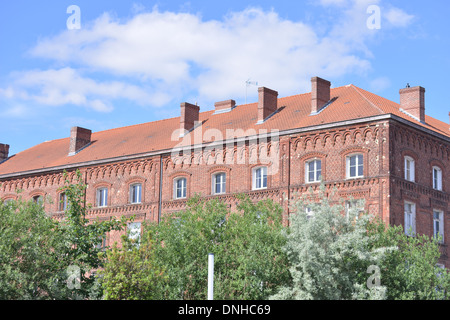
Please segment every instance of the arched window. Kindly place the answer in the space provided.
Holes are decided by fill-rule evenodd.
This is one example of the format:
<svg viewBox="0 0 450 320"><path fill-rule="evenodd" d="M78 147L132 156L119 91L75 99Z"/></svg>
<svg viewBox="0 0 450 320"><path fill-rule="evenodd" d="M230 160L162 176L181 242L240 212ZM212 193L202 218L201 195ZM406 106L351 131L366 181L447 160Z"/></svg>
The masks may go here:
<svg viewBox="0 0 450 320"><path fill-rule="evenodd" d="M267 167L258 167L253 169L252 185L252 189L255 190L262 189L266 189L267 187Z"/></svg>
<svg viewBox="0 0 450 320"><path fill-rule="evenodd" d="M213 174L212 185L212 194L222 194L226 192L226 173L224 172L220 172Z"/></svg>
<svg viewBox="0 0 450 320"><path fill-rule="evenodd" d="M405 156L404 159L404 176L405 180L407 180L413 182L415 181L415 162L413 158L409 156Z"/></svg>
<svg viewBox="0 0 450 320"><path fill-rule="evenodd" d="M175 200L176 199L181 199L186 198L187 194L187 180L185 177L182 177L174 179L173 192Z"/></svg>
<svg viewBox="0 0 450 320"><path fill-rule="evenodd" d="M442 190L442 170L440 167L434 166L432 168L432 173L433 189L440 190Z"/></svg>
<svg viewBox="0 0 450 320"><path fill-rule="evenodd" d="M104 187L101 187L96 190L96 201L97 207L106 207L108 202L108 188Z"/></svg>
<svg viewBox="0 0 450 320"><path fill-rule="evenodd" d="M314 160L307 161L305 164L305 177L306 183L320 182L322 177L322 163L320 159L312 159Z"/></svg>
<svg viewBox="0 0 450 320"><path fill-rule="evenodd" d="M130 202L132 204L136 204L141 203L142 199L142 184L140 183L134 183L130 185L130 192L129 190Z"/></svg>
<svg viewBox="0 0 450 320"><path fill-rule="evenodd" d="M67 208L68 201L67 199L67 195L63 192L59 194L59 200L58 211L60 211L61 212L66 210Z"/></svg>
<svg viewBox="0 0 450 320"><path fill-rule="evenodd" d="M363 177L364 173L363 160L363 154L353 154L346 157L346 172L347 178L356 178Z"/></svg>

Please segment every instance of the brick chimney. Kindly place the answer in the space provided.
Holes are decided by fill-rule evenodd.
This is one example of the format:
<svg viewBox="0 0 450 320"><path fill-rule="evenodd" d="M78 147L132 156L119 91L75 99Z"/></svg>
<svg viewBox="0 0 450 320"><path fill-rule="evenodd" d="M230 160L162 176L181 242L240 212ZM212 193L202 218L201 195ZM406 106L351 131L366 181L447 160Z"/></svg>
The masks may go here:
<svg viewBox="0 0 450 320"><path fill-rule="evenodd" d="M215 105L215 110L214 114L216 114L230 111L231 110L235 107L235 100L226 100L224 101L217 102L213 105Z"/></svg>
<svg viewBox="0 0 450 320"><path fill-rule="evenodd" d="M9 151L9 147L11 147L7 144L1 144L0 142L0 163L8 158Z"/></svg>
<svg viewBox="0 0 450 320"><path fill-rule="evenodd" d="M330 88L331 84L330 82L319 77L311 77L311 114L314 114L320 111L324 105L330 101Z"/></svg>
<svg viewBox="0 0 450 320"><path fill-rule="evenodd" d="M425 88L418 86L414 87L410 87L404 88L399 90L400 96L400 107L405 111L415 117L422 122L426 121L425 120Z"/></svg>
<svg viewBox="0 0 450 320"><path fill-rule="evenodd" d="M69 149L69 156L74 155L83 148L88 145L91 141L91 130L75 126L71 128L70 142Z"/></svg>
<svg viewBox="0 0 450 320"><path fill-rule="evenodd" d="M268 88L264 87L260 87L258 90L258 123L262 123L272 114L277 110L277 102L278 92Z"/></svg>
<svg viewBox="0 0 450 320"><path fill-rule="evenodd" d="M180 106L181 111L180 122L180 130L181 128L180 136L184 135L185 131L189 131L193 129L195 125L199 120L199 113L200 107L186 102L182 102Z"/></svg>

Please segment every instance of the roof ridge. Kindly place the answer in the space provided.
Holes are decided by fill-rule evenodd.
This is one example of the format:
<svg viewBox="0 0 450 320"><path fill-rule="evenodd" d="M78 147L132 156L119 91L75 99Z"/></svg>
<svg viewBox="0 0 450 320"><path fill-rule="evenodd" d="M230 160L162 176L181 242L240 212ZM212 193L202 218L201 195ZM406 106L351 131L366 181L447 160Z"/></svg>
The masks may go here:
<svg viewBox="0 0 450 320"><path fill-rule="evenodd" d="M381 108L377 106L368 98L361 92L360 91L360 90L364 90L352 84L351 84L348 86L354 89L361 97L369 103L369 105L370 105L376 109L381 113L379 114L385 114L385 113Z"/></svg>
<svg viewBox="0 0 450 320"><path fill-rule="evenodd" d="M167 121L179 118L179 116L169 118L161 119L134 124L117 127L98 131L92 133L101 133L109 131L117 130L125 128L130 128L135 126L139 126L152 123L158 123L163 121ZM278 98L278 100L283 99L288 99L294 97L306 95L311 94L311 92L303 92L305 93L301 93L293 94L291 95ZM252 102L241 104L236 105L235 107L241 107L253 105L258 103L258 101L254 101L256 102ZM204 114L210 112L214 112L214 109L210 110L206 110L199 113ZM346 86L338 86L340 87L331 88L334 89L338 89ZM57 139L52 139L54 140L49 140L52 141Z"/></svg>

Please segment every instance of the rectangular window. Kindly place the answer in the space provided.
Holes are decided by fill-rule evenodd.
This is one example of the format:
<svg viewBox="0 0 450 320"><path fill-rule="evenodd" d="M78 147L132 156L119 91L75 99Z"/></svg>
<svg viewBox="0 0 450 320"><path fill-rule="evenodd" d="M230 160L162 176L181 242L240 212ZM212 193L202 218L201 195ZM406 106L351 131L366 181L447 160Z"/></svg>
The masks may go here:
<svg viewBox="0 0 450 320"><path fill-rule="evenodd" d="M347 178L353 178L362 177L363 175L363 156L362 154L358 154L356 155L348 156L347 159Z"/></svg>
<svg viewBox="0 0 450 320"><path fill-rule="evenodd" d="M253 170L253 188L254 190L259 189L263 189L267 188L267 167L260 167Z"/></svg>
<svg viewBox="0 0 450 320"><path fill-rule="evenodd" d="M130 203L134 204L141 203L141 198L142 188L141 184L132 184L130 187Z"/></svg>
<svg viewBox="0 0 450 320"><path fill-rule="evenodd" d="M405 157L405 178L406 180L414 182L415 180L415 164L414 160L410 157Z"/></svg>
<svg viewBox="0 0 450 320"><path fill-rule="evenodd" d="M319 182L321 181L321 160L313 160L306 163L306 175L305 173L306 179L306 183Z"/></svg>
<svg viewBox="0 0 450 320"><path fill-rule="evenodd" d="M226 174L222 172L223 173L220 173L214 174L213 179L213 194L221 194L226 192Z"/></svg>
<svg viewBox="0 0 450 320"><path fill-rule="evenodd" d="M106 188L101 188L97 189L97 207L105 207L107 206L108 194L108 189Z"/></svg>
<svg viewBox="0 0 450 320"><path fill-rule="evenodd" d="M59 211L65 211L67 208L67 195L64 193L60 193L59 196Z"/></svg>
<svg viewBox="0 0 450 320"><path fill-rule="evenodd" d="M433 167L432 171L433 173L433 188L437 190L442 190L442 170L438 167Z"/></svg>
<svg viewBox="0 0 450 320"><path fill-rule="evenodd" d="M433 234L435 238L441 237L440 242L443 243L444 238L444 231L443 216L443 212L438 210L434 210L433 213Z"/></svg>
<svg viewBox="0 0 450 320"><path fill-rule="evenodd" d="M174 190L175 198L178 199L182 198L186 198L186 182L187 182L186 178L178 178L180 179L176 179L174 185Z"/></svg>
<svg viewBox="0 0 450 320"><path fill-rule="evenodd" d="M405 215L404 220L405 234L412 236L414 236L416 230L415 215L416 211L416 207L414 203L406 202L405 203L404 211Z"/></svg>

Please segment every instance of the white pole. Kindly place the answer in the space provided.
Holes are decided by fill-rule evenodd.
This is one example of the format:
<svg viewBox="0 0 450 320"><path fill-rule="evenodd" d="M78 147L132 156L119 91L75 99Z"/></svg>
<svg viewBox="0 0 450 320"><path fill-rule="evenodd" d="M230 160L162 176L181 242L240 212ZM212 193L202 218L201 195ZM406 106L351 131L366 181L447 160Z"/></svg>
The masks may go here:
<svg viewBox="0 0 450 320"><path fill-rule="evenodd" d="M213 300L213 292L214 270L214 254L210 253L208 255L208 300Z"/></svg>

